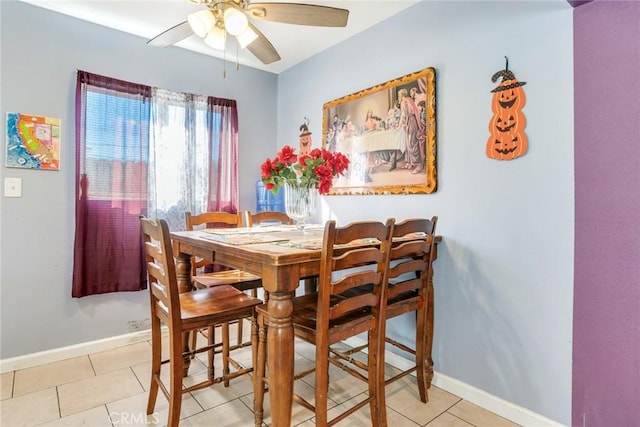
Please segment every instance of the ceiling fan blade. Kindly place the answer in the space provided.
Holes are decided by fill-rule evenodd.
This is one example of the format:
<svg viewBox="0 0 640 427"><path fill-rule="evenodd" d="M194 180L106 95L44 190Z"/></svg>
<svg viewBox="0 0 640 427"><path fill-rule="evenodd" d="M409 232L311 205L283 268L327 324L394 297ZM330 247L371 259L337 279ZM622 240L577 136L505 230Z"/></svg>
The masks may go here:
<svg viewBox="0 0 640 427"><path fill-rule="evenodd" d="M172 27L161 33L148 41L147 44L152 46L165 47L172 45L188 37L193 34L193 31L189 25L187 20L183 22Z"/></svg>
<svg viewBox="0 0 640 427"><path fill-rule="evenodd" d="M258 35L258 38L251 43L246 47L250 52L266 65L280 60L281 58L277 51L267 38L259 31L256 27L249 23L249 27Z"/></svg>
<svg viewBox="0 0 640 427"><path fill-rule="evenodd" d="M247 10L252 18L291 24L314 26L335 27L344 27L347 25L349 10L323 6L306 4L290 3L253 3L248 5Z"/></svg>

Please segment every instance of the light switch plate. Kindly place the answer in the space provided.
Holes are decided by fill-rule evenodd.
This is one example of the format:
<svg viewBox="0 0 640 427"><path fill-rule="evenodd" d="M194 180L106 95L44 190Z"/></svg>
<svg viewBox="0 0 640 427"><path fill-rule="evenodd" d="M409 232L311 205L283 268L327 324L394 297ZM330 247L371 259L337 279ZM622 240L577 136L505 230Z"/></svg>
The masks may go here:
<svg viewBox="0 0 640 427"><path fill-rule="evenodd" d="M21 178L11 178L5 177L5 181L4 192L5 197L21 197L21 186L22 182Z"/></svg>

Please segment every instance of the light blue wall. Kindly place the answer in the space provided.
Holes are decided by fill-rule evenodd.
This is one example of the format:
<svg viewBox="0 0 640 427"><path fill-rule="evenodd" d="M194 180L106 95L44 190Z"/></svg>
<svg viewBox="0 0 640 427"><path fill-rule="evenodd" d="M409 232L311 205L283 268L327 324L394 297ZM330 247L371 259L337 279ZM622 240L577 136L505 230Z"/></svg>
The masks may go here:
<svg viewBox="0 0 640 427"><path fill-rule="evenodd" d="M574 184L573 151L573 62L572 8L566 1L522 2L423 2L278 76L278 143L297 145L298 127L304 116L309 117L315 147L321 144L323 103L429 66L437 68L438 191L433 195L361 196L324 197L324 217L335 217L341 223L367 218L379 219L439 215L438 232L444 236L435 271L436 298L434 360L437 371L567 425L571 415L571 349L572 331ZM485 156L493 84L489 78L504 66L504 56L509 56L510 68L519 80L525 81L528 154L514 161L494 161ZM408 318L393 325L396 335L410 336L413 322Z"/></svg>
<svg viewBox="0 0 640 427"><path fill-rule="evenodd" d="M564 0L537 2L423 2L278 76L242 67L223 78L221 61L173 48L161 50L145 47L145 40L12 1L1 1L1 114L11 111L62 117L64 142L61 172L25 171L1 167L2 176L23 178L22 199L1 198L0 293L2 338L1 359L126 333L128 320L147 318L147 292L88 297L79 300L70 298L73 237L73 97L76 68L161 87L237 99L240 112L240 161L241 208L252 209L259 164L284 144L298 145L299 125L308 116L315 146L320 144L323 103L431 65L437 69L438 192L431 195L401 196L345 196L324 198L323 216L337 218L342 224L356 219L439 215L439 233L444 236L436 269L436 324L434 356L437 371L567 425L571 421L571 352L573 277L573 93L572 10ZM526 113L529 153L509 163L490 160L483 154L487 137L493 73L503 68L505 54L518 80L528 81ZM394 325L396 334L410 335L411 322L406 318Z"/></svg>
<svg viewBox="0 0 640 427"><path fill-rule="evenodd" d="M61 172L11 169L4 167L4 135L2 139L2 176L22 178L22 198L1 198L1 271L0 275L1 359L12 357L128 333L128 321L148 318L148 292L120 293L71 299L71 287L74 229L74 103L76 69L169 89L236 99L238 103L240 128L240 171L257 170L261 161L272 153L275 142L276 126L275 100L277 80L275 75L242 66L237 73L233 64L227 64L227 77L223 80L222 61L176 48L163 49L146 46L146 40L14 1L1 1L0 5L1 23L1 134L6 135L5 114L10 111L62 118L62 145ZM255 209L255 173L240 173L240 208Z"/></svg>

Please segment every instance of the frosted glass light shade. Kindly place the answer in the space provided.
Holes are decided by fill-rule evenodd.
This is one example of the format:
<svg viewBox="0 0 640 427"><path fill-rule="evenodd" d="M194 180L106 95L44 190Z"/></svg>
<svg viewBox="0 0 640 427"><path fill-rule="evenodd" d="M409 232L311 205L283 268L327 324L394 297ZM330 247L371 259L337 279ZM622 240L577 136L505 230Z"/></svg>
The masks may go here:
<svg viewBox="0 0 640 427"><path fill-rule="evenodd" d="M249 27L246 28L246 29L236 36L238 42L241 48L243 49L254 41L258 38L258 35Z"/></svg>
<svg viewBox="0 0 640 427"><path fill-rule="evenodd" d="M248 20L245 14L238 10L233 7L228 7L224 12L224 23L226 31L230 34L236 36L238 35L246 29L248 25Z"/></svg>
<svg viewBox="0 0 640 427"><path fill-rule="evenodd" d="M205 9L188 15L188 21L189 25L194 32L196 34L200 37L205 37L210 30L215 27L215 18L211 12L211 11Z"/></svg>
<svg viewBox="0 0 640 427"><path fill-rule="evenodd" d="M225 50L226 37L226 33L224 29L218 27L214 27L207 33L204 39L204 42L211 47L215 49L221 50Z"/></svg>

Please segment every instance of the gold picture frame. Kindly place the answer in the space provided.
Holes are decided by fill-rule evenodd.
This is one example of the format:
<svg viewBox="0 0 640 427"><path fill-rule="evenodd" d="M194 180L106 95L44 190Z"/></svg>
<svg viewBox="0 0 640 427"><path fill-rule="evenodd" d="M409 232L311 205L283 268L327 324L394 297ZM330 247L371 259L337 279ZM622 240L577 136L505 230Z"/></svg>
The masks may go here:
<svg viewBox="0 0 640 427"><path fill-rule="evenodd" d="M436 158L436 113L435 90L436 77L434 68L429 67L424 69L326 103L323 107L323 147L330 151L344 153L350 160L350 165L344 175L336 178L329 194L427 194L435 192L437 187Z"/></svg>

